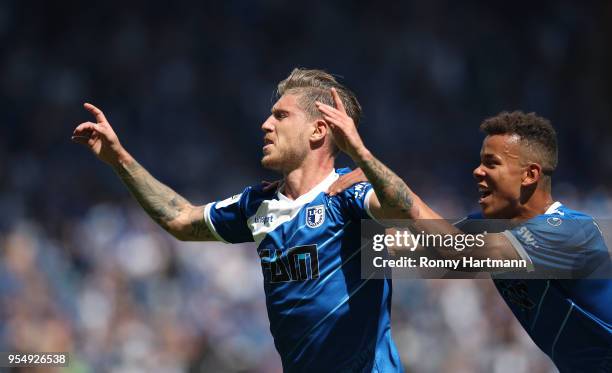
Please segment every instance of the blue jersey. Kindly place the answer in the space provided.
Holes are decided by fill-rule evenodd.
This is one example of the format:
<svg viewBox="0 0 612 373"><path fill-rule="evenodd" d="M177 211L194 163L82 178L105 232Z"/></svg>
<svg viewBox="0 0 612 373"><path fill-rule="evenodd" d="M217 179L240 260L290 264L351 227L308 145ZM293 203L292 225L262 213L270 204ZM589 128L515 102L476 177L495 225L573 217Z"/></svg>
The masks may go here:
<svg viewBox="0 0 612 373"><path fill-rule="evenodd" d="M523 327L542 351L550 357L561 372L612 372L612 281L609 277L610 254L597 224L590 216L567 208L556 201L544 214L531 219L503 232L523 259L536 270L567 272L573 270L577 276L588 276L597 270L609 278L605 279L541 280L494 280L497 289ZM482 218L482 215L472 215L471 218ZM581 273L586 269L589 273Z"/></svg>
<svg viewBox="0 0 612 373"><path fill-rule="evenodd" d="M368 199L372 189L370 183L360 183L331 198L324 192L339 176L335 171L312 190L292 201L276 190L263 191L261 186L247 187L242 194L206 206L205 217L209 227L219 240L230 243L255 241L261 262L270 328L285 372L401 372L401 363L390 332L391 280L362 279L360 264L360 220L369 218Z"/></svg>

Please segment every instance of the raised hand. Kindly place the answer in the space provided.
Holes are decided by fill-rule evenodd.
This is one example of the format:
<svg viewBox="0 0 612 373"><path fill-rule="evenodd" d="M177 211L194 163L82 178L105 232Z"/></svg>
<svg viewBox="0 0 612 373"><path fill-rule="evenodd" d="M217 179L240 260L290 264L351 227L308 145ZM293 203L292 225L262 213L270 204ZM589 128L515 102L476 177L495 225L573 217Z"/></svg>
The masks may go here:
<svg viewBox="0 0 612 373"><path fill-rule="evenodd" d="M316 102L317 107L322 114L324 119L329 125L332 131L336 143L338 147L355 161L357 161L363 152L368 152L362 141L354 122L346 112L345 108L339 95L335 88L331 88L331 92L336 108L327 105L320 102Z"/></svg>
<svg viewBox="0 0 612 373"><path fill-rule="evenodd" d="M101 110L89 103L85 103L84 108L94 115L96 122L85 122L78 125L75 129L71 138L72 141L86 146L101 160L111 165L116 165L121 158L127 154L125 150L121 145L117 136Z"/></svg>

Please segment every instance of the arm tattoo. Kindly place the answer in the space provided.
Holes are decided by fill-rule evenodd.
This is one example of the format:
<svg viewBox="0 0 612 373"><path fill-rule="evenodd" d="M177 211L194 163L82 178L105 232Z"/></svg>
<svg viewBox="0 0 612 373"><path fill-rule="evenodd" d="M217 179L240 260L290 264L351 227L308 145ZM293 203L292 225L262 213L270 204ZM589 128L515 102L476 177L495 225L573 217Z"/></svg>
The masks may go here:
<svg viewBox="0 0 612 373"><path fill-rule="evenodd" d="M406 185L403 180L376 158L373 156L358 163L358 165L362 170L372 185L381 205L384 209L388 209L399 212L402 218L413 218L412 213L414 202L413 193Z"/></svg>
<svg viewBox="0 0 612 373"><path fill-rule="evenodd" d="M190 226L190 230L188 235L189 239L195 240L208 241L216 240L216 239L210 230L204 219L204 206L200 206L193 209L190 213L189 218Z"/></svg>
<svg viewBox="0 0 612 373"><path fill-rule="evenodd" d="M135 160L131 160L115 167L114 169L135 198L149 216L164 229L178 238L183 239L193 239L206 240L211 238L211 234L208 229L204 221L204 207L193 207L187 200L170 188L157 180ZM172 228L172 223L182 216L187 216L189 220L190 229L179 232Z"/></svg>

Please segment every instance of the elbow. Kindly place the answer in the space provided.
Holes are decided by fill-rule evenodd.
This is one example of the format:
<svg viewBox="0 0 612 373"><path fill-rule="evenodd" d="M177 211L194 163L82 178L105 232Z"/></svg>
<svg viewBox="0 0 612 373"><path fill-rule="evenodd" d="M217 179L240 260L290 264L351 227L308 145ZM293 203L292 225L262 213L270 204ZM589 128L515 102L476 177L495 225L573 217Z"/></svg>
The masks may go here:
<svg viewBox="0 0 612 373"><path fill-rule="evenodd" d="M384 214L386 219L408 219L412 220L419 219L421 214L421 210L418 204L411 200L407 202L405 201L400 204L387 205L383 206Z"/></svg>
<svg viewBox="0 0 612 373"><path fill-rule="evenodd" d="M189 241L190 237L188 233L189 227L190 226L184 219L179 216L175 219L166 223L163 227L169 234L179 241Z"/></svg>
<svg viewBox="0 0 612 373"><path fill-rule="evenodd" d="M184 234L180 231L174 230L167 230L170 235L176 239L176 240L184 242L187 241L189 241L189 238Z"/></svg>
<svg viewBox="0 0 612 373"><path fill-rule="evenodd" d="M187 241L187 237L186 236L179 227L169 224L164 224L166 225L162 225L162 228L169 234L174 238L179 241Z"/></svg>
<svg viewBox="0 0 612 373"><path fill-rule="evenodd" d="M183 235L175 234L173 234L173 237L177 240L183 242L187 242L192 240Z"/></svg>

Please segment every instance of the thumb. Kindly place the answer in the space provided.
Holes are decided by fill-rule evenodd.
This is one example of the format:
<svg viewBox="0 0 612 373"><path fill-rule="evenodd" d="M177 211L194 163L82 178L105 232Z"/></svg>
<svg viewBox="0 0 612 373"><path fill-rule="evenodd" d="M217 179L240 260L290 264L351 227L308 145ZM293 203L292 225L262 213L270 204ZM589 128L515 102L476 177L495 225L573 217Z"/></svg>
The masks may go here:
<svg viewBox="0 0 612 373"><path fill-rule="evenodd" d="M111 135L111 129L107 126L104 125L100 123L93 123L93 128L98 137L105 140L109 140Z"/></svg>

